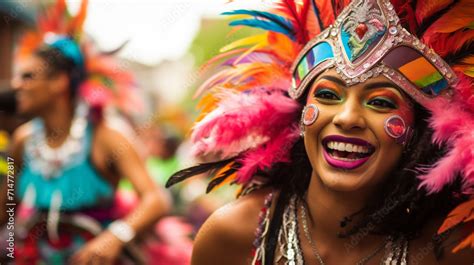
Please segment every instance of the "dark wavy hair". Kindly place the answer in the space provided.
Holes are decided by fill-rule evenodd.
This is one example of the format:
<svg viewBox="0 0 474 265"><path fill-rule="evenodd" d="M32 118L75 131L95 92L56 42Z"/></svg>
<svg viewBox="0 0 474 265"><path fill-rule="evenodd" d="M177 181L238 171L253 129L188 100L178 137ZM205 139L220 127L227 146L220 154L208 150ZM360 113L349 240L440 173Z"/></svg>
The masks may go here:
<svg viewBox="0 0 474 265"><path fill-rule="evenodd" d="M416 177L419 173L417 167L431 165L446 153L445 147L439 147L431 143L432 131L428 126L429 111L415 102L414 106L415 116L414 135L404 151L398 164L391 175L387 177L365 207L359 211L342 219L340 224L341 228L339 237L347 237L363 231L370 234L389 235L396 237L404 236L410 239L418 236L422 228L433 218L446 216L451 209L468 198L458 193L461 186L460 181L446 187L438 193L429 195L424 189L417 189L421 181ZM268 232L266 248L266 264L273 264L279 229L281 228L284 209L288 204L291 196L295 195L302 199L307 190L311 176L312 168L306 153L303 139L299 139L291 151L292 164L279 164L266 174L270 176L268 185L280 191ZM441 235L432 237L435 244L435 253L437 257L441 257L442 251L441 243L446 236ZM355 216L359 217L356 222L352 223Z"/></svg>
<svg viewBox="0 0 474 265"><path fill-rule="evenodd" d="M66 73L69 78L70 82L69 87L70 87L71 97L75 98L79 86L86 77L85 69L81 66L76 65L73 60L65 56L59 49L52 47L48 46L44 46L36 51L34 54L38 57L44 61L45 65L46 74L52 76L61 73Z"/></svg>

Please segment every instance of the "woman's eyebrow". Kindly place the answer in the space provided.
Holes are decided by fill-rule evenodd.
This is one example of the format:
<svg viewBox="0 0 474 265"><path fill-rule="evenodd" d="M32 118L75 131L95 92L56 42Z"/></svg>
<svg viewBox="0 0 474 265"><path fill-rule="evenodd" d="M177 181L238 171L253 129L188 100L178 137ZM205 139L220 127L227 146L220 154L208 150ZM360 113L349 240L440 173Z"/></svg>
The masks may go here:
<svg viewBox="0 0 474 265"><path fill-rule="evenodd" d="M321 79L325 79L333 82L341 86L346 86L346 83L342 80L336 77L331 76L327 75L329 76L325 76L321 77Z"/></svg>
<svg viewBox="0 0 474 265"><path fill-rule="evenodd" d="M396 89L398 89L398 87L392 83L388 82L383 82L383 81L381 82L376 82L366 85L365 88L369 90L383 87L390 87Z"/></svg>

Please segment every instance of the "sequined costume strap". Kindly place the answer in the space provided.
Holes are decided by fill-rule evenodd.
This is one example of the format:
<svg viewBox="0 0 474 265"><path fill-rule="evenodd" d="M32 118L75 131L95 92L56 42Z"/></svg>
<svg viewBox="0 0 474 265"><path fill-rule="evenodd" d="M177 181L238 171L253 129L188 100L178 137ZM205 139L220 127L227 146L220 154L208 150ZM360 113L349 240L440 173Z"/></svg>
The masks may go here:
<svg viewBox="0 0 474 265"><path fill-rule="evenodd" d="M278 246L279 246L275 261L276 264L295 265L304 265L304 260L303 255L298 235L298 217L297 206L298 200L296 195L293 195L290 200L289 204L285 209L282 222L282 226L280 228L278 238Z"/></svg>
<svg viewBox="0 0 474 265"><path fill-rule="evenodd" d="M390 239L388 244L386 245L386 249L384 257L382 260L381 265L407 265L408 263L408 240L404 237L403 236L395 240L391 239Z"/></svg>
<svg viewBox="0 0 474 265"><path fill-rule="evenodd" d="M289 204L286 207L283 214L282 225L279 230L278 235L278 239L275 260L275 264L298 265L303 265L304 263L298 236L297 223L297 210L296 206L297 200L295 195L290 200ZM256 231L256 238L254 242L252 265L263 265L265 262L265 249L268 231L270 223L270 210L274 193L270 193L265 200L265 205L262 209L260 215L259 227Z"/></svg>
<svg viewBox="0 0 474 265"><path fill-rule="evenodd" d="M256 237L253 243L252 253L253 259L251 265L260 265L264 264L265 252L265 238L268 232L270 221L270 211L272 203L273 197L274 192L270 192L265 198L264 205L260 212L259 217L259 224L255 232Z"/></svg>

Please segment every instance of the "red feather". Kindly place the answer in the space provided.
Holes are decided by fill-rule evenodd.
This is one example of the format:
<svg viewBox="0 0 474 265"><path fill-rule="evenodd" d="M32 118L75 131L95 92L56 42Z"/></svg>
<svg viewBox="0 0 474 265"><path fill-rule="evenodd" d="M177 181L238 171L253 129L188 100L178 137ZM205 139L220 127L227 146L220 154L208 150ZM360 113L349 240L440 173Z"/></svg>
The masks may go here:
<svg viewBox="0 0 474 265"><path fill-rule="evenodd" d="M323 0L313 0L315 4L319 11L319 17L322 22L324 28L325 28L334 23L335 19L334 13L335 13L334 7L332 5L331 1Z"/></svg>
<svg viewBox="0 0 474 265"><path fill-rule="evenodd" d="M312 8L309 8L309 11L306 20L306 25L309 36L310 40L311 39L318 35L323 29L320 27L318 18L316 16L315 12L313 12Z"/></svg>
<svg viewBox="0 0 474 265"><path fill-rule="evenodd" d="M301 26L303 30L302 32L304 35L304 43L305 43L310 40L310 36L309 35L307 21L308 23L308 17L309 13L313 13L311 11L310 4L309 0L304 0L302 5L301 7L300 16L299 18Z"/></svg>
<svg viewBox="0 0 474 265"><path fill-rule="evenodd" d="M45 10L44 16L40 17L38 23L40 29L44 32L64 32L65 30L64 26L64 22L66 18L67 8L65 0L58 0L55 5L55 6Z"/></svg>
<svg viewBox="0 0 474 265"><path fill-rule="evenodd" d="M309 39L309 35L306 26L307 19L307 15L309 8L309 0L303 0L303 2L297 2L293 0L280 0L277 4L275 11L280 15L284 16L292 22L295 33L296 38L299 43L305 44Z"/></svg>
<svg viewBox="0 0 474 265"><path fill-rule="evenodd" d="M412 5L412 1L414 0L393 0L392 3L400 19L400 23L412 33L416 32L418 28L418 24L416 19L415 10L413 10Z"/></svg>
<svg viewBox="0 0 474 265"><path fill-rule="evenodd" d="M453 34L439 33L433 34L430 39L423 38L424 43L429 43L431 47L439 56L445 57L450 54L454 53L463 47L467 43L472 42L474 38L474 30L467 30L462 31L458 31Z"/></svg>
<svg viewBox="0 0 474 265"><path fill-rule="evenodd" d="M427 18L431 16L438 11L446 7L454 1L452 0L418 0L416 6L416 19L418 24L420 24Z"/></svg>
<svg viewBox="0 0 474 265"><path fill-rule="evenodd" d="M471 0L461 0L451 8L448 12L438 19L428 28L424 34L424 37L431 39L432 35L438 33L450 33L454 32L468 28L472 25L474 16L474 2Z"/></svg>

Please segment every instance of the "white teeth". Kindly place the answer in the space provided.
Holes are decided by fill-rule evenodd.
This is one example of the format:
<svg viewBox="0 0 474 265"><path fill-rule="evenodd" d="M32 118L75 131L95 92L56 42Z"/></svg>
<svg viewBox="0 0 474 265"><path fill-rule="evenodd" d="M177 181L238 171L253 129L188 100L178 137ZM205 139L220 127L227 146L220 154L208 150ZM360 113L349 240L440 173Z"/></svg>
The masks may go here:
<svg viewBox="0 0 474 265"><path fill-rule="evenodd" d="M353 152L353 145L351 144L346 144L345 147L345 151L348 152Z"/></svg>
<svg viewBox="0 0 474 265"><path fill-rule="evenodd" d="M347 143L332 141L331 141L327 143L327 147L334 150L350 152L365 153L369 153L369 148L365 146L363 146Z"/></svg>
<svg viewBox="0 0 474 265"><path fill-rule="evenodd" d="M345 151L345 143L339 142L340 143L336 144L337 148L336 149L341 151Z"/></svg>

